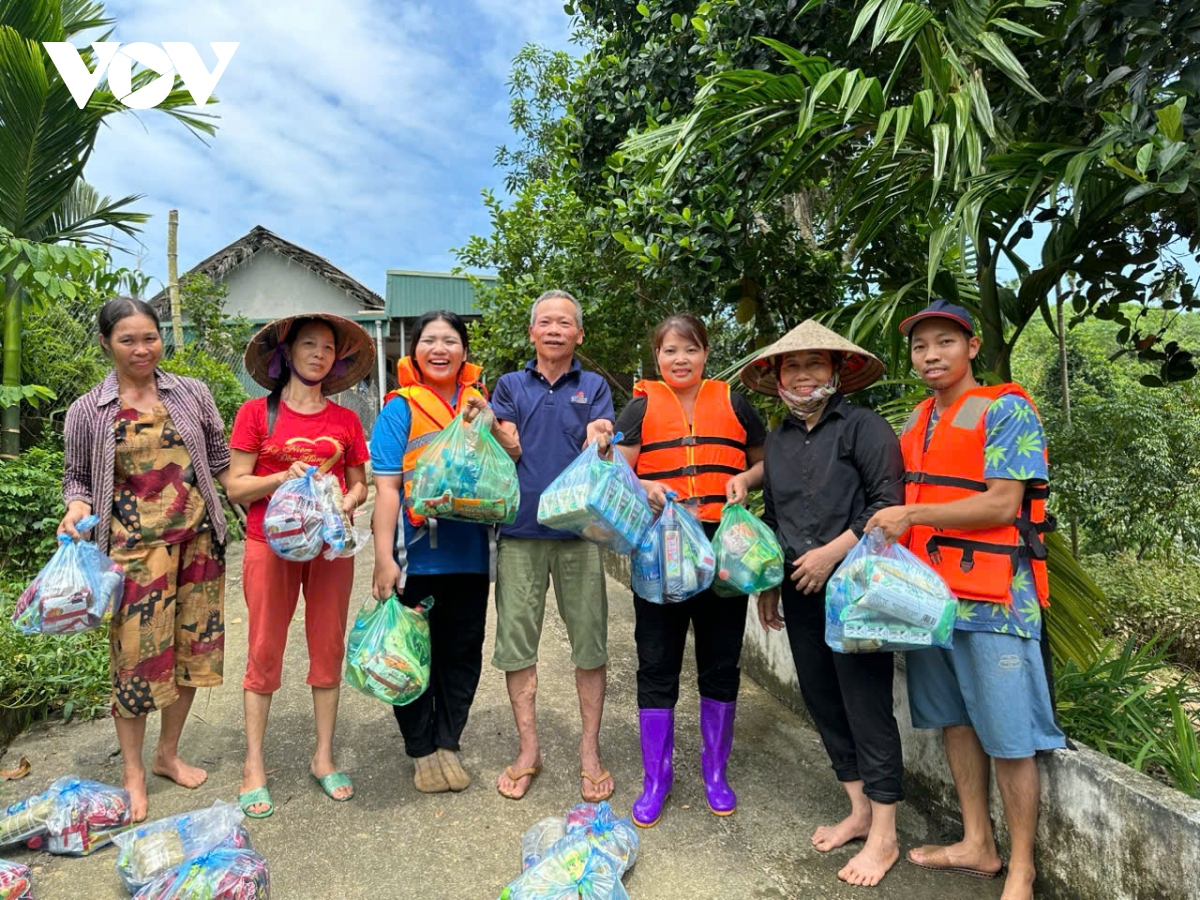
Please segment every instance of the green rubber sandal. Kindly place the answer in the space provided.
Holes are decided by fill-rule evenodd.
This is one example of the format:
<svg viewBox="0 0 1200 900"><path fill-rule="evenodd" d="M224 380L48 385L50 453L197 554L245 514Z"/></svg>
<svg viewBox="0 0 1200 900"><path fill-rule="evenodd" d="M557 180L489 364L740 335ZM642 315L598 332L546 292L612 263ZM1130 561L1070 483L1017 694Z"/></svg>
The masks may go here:
<svg viewBox="0 0 1200 900"><path fill-rule="evenodd" d="M273 812L273 801L266 785L238 795L238 802L244 814L250 818L261 819L271 816ZM258 812L251 812L250 807L266 803L267 810Z"/></svg>
<svg viewBox="0 0 1200 900"><path fill-rule="evenodd" d="M310 777L317 782L328 797L336 802L345 802L354 798L354 786L349 776L342 772L333 772L321 778L310 772ZM351 793L344 797L334 797L334 791L345 787L351 788Z"/></svg>

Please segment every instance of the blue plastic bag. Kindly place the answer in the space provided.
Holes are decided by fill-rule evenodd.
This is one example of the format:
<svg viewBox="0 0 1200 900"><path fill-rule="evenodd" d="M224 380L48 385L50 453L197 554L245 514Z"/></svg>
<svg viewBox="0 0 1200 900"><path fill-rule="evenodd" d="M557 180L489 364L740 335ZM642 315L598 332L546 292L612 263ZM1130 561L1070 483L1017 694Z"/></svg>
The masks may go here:
<svg viewBox="0 0 1200 900"><path fill-rule="evenodd" d="M212 807L147 823L114 836L119 853L116 863L117 872L126 888L133 893L162 874L217 848L240 848L250 846L249 838L243 826L245 816L237 805L217 800Z"/></svg>
<svg viewBox="0 0 1200 900"><path fill-rule="evenodd" d="M623 885L617 864L612 857L595 849L584 834L568 835L556 842L542 858L502 892L501 900L630 900Z"/></svg>
<svg viewBox="0 0 1200 900"><path fill-rule="evenodd" d="M538 522L545 526L569 532L622 554L628 554L639 544L653 517L645 491L636 475L615 445L622 436L614 435L610 459L603 458L595 441L589 444L545 490L539 499Z"/></svg>
<svg viewBox="0 0 1200 900"><path fill-rule="evenodd" d="M119 606L123 595L124 581L123 568L101 552L95 543L88 541L75 541L66 535L60 535L58 549L17 601L12 617L12 624L24 633L63 634L76 633L106 625ZM79 521L76 530L82 533L92 530L99 521L97 516L90 515Z"/></svg>
<svg viewBox="0 0 1200 900"><path fill-rule="evenodd" d="M286 560L303 562L313 559L322 551L326 526L320 503L318 487L314 481L317 471L316 466L311 466L303 477L287 480L272 495L264 515L263 530L267 542L276 555Z"/></svg>
<svg viewBox="0 0 1200 900"><path fill-rule="evenodd" d="M715 575L715 558L712 547L698 519L685 507L677 502L677 494L669 491L663 511L650 527L632 556L631 567L632 588L637 595L648 601L660 604L680 602L709 588Z"/></svg>
<svg viewBox="0 0 1200 900"><path fill-rule="evenodd" d="M829 580L826 591L826 643L835 651L845 653L918 650L933 647L951 648L958 601L937 573L902 545L885 541L879 529L875 529L858 542Z"/></svg>

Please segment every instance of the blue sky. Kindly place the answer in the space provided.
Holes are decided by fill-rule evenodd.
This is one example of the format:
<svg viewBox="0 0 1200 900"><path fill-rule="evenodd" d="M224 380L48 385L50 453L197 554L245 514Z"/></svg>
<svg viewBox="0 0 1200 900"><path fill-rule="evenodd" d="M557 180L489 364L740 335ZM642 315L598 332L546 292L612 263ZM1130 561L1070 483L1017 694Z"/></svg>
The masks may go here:
<svg viewBox="0 0 1200 900"><path fill-rule="evenodd" d="M502 191L502 174L492 166L496 146L510 140L507 81L511 59L527 41L568 50L570 24L560 0L392 0L234 2L218 0L176 4L109 0L106 10L117 20L113 41L191 41L211 70L216 60L208 41L240 41L240 46L216 88L220 129L207 146L161 113L130 111L103 128L85 177L105 195L144 194L135 208L153 215L142 235L140 268L159 279L165 278L167 210L180 210L179 259L181 272L260 224L322 256L382 294L387 268L445 271L456 262L450 249L490 230L479 192L487 186ZM121 265L136 265L136 258L118 257Z"/></svg>

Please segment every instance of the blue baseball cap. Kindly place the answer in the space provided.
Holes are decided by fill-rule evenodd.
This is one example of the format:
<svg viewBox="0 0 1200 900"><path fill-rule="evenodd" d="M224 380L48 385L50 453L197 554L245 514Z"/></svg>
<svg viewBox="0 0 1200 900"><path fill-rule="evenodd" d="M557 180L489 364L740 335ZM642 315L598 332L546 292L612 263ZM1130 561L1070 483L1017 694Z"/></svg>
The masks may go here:
<svg viewBox="0 0 1200 900"><path fill-rule="evenodd" d="M965 329L970 335L975 336L975 331L972 319L969 312L963 307L952 304L943 299L936 299L930 303L928 307L902 321L899 327L900 332L905 336L909 336L914 326L920 321L931 318L944 318L952 320Z"/></svg>

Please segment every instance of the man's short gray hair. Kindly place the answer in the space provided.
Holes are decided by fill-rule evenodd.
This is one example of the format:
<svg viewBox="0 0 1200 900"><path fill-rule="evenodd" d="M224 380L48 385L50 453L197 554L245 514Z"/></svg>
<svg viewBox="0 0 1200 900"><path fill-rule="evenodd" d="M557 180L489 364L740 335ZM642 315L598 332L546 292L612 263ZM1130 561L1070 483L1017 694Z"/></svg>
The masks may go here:
<svg viewBox="0 0 1200 900"><path fill-rule="evenodd" d="M544 292L536 299L531 309L530 320L531 329L536 322L537 310L541 302L551 299L565 299L570 301L575 309L575 318L577 327L583 329L583 311L580 303L573 295L566 291L558 289L552 289Z"/></svg>

